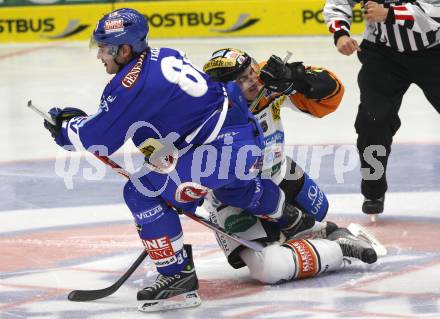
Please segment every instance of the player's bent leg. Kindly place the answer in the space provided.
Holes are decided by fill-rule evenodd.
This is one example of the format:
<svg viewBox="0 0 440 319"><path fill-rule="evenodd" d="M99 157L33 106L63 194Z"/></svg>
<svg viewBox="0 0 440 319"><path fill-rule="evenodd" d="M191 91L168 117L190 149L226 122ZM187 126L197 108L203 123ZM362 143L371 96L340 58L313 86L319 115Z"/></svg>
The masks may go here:
<svg viewBox="0 0 440 319"><path fill-rule="evenodd" d="M198 286L198 281L192 259L190 246L183 244L183 233L178 215L160 199L147 197L138 192L132 183L128 182L124 189L124 198L134 217L138 230L139 235L151 259L157 268L159 275L153 284L138 292L139 310L148 312L153 311L196 306L201 302L197 292Z"/></svg>
<svg viewBox="0 0 440 319"><path fill-rule="evenodd" d="M339 245L324 239L319 239L305 240L302 239L298 240L291 240L284 243L283 246L291 249L293 253L293 257L295 262L295 272L293 278L298 279L312 277L325 272L339 270L343 264L343 256Z"/></svg>
<svg viewBox="0 0 440 319"><path fill-rule="evenodd" d="M286 157L287 165L288 168L285 177L281 182L279 186L284 192L287 203L299 208L304 212L313 216L315 220L322 221L325 217L329 208L329 204L325 194L314 181L303 171L301 167L288 157Z"/></svg>
<svg viewBox="0 0 440 319"><path fill-rule="evenodd" d="M235 183L234 188L226 187L214 191L215 198L228 205L242 208L248 213L254 215L271 222L285 234L286 238L290 238L295 234L299 232L312 227L315 221L312 215L303 213L300 209L286 202L284 192L271 180L256 177L250 182L247 181L241 185Z"/></svg>
<svg viewBox="0 0 440 319"><path fill-rule="evenodd" d="M256 252L250 249L244 249L239 253L241 258L248 267L250 272L251 277L265 284L274 284L289 280L294 276L295 266L291 250L282 246L277 243L274 243L264 248L262 252Z"/></svg>
<svg viewBox="0 0 440 319"><path fill-rule="evenodd" d="M249 249L245 249L239 253L241 257L248 267L250 271L251 277L263 283L270 284L275 284L290 280L311 277L326 272L340 269L343 263L343 258L341 250L338 244L327 240L317 239L313 240L292 240L281 245L274 243L268 246L260 253L255 252Z"/></svg>

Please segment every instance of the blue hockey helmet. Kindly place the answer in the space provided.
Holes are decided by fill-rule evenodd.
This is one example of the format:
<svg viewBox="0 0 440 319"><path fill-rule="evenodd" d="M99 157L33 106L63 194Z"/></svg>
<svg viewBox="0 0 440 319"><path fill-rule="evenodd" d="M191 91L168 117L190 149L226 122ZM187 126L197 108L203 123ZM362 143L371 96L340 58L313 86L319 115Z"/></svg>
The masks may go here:
<svg viewBox="0 0 440 319"><path fill-rule="evenodd" d="M121 45L126 44L131 46L134 53L139 54L147 48L147 38L149 30L147 19L142 14L135 10L130 8L123 8L112 11L99 20L93 33L92 41L98 44L103 44L118 47Z"/></svg>

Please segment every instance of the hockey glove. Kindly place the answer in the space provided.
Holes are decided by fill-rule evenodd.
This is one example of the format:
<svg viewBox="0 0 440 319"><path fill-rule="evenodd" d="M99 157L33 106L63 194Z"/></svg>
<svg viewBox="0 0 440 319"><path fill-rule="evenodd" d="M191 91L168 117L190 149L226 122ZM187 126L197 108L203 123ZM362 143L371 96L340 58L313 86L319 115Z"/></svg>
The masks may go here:
<svg viewBox="0 0 440 319"><path fill-rule="evenodd" d="M303 86L295 84L304 84L306 74L304 65L300 62L289 63L285 64L278 56L272 55L265 66L261 70L260 77L264 84L266 88L272 91L281 93L285 95L289 95L295 90L297 90L297 86Z"/></svg>
<svg viewBox="0 0 440 319"><path fill-rule="evenodd" d="M44 126L51 134L56 141L59 136L63 120L64 121L68 121L74 117L81 116L89 116L85 112L77 108L68 107L61 109L56 107L49 110L48 112L55 123L55 125L51 124L46 120L44 120Z"/></svg>

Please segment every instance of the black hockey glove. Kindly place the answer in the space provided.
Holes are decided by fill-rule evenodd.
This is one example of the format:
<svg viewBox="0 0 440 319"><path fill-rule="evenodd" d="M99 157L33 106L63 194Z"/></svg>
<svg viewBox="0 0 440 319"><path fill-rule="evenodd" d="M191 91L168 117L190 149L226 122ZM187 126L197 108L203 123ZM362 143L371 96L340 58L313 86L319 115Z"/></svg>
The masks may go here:
<svg viewBox="0 0 440 319"><path fill-rule="evenodd" d="M260 77L264 84L266 88L272 91L281 93L285 95L289 95L295 90L297 90L297 87L302 87L305 80L306 73L305 68L302 62L297 62L289 63L285 64L278 56L272 55L265 66L261 70Z"/></svg>
<svg viewBox="0 0 440 319"><path fill-rule="evenodd" d="M49 114L56 124L54 125L50 123L46 120L44 120L44 126L51 134L54 139L57 139L59 135L63 121L69 120L74 117L81 116L88 116L85 112L77 108L67 107L63 109L57 108L56 107L49 110Z"/></svg>

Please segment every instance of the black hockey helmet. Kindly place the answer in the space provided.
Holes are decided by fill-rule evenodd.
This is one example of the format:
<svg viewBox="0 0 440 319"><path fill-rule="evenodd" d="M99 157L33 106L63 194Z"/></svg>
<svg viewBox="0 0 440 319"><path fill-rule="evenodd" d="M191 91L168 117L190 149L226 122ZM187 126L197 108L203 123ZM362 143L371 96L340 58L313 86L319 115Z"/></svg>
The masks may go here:
<svg viewBox="0 0 440 319"><path fill-rule="evenodd" d="M208 62L204 64L203 71L206 73L214 80L220 82L226 82L235 80L241 72L242 72L252 63L253 59L245 52L237 49L231 48L225 48L213 52L212 56Z"/></svg>

